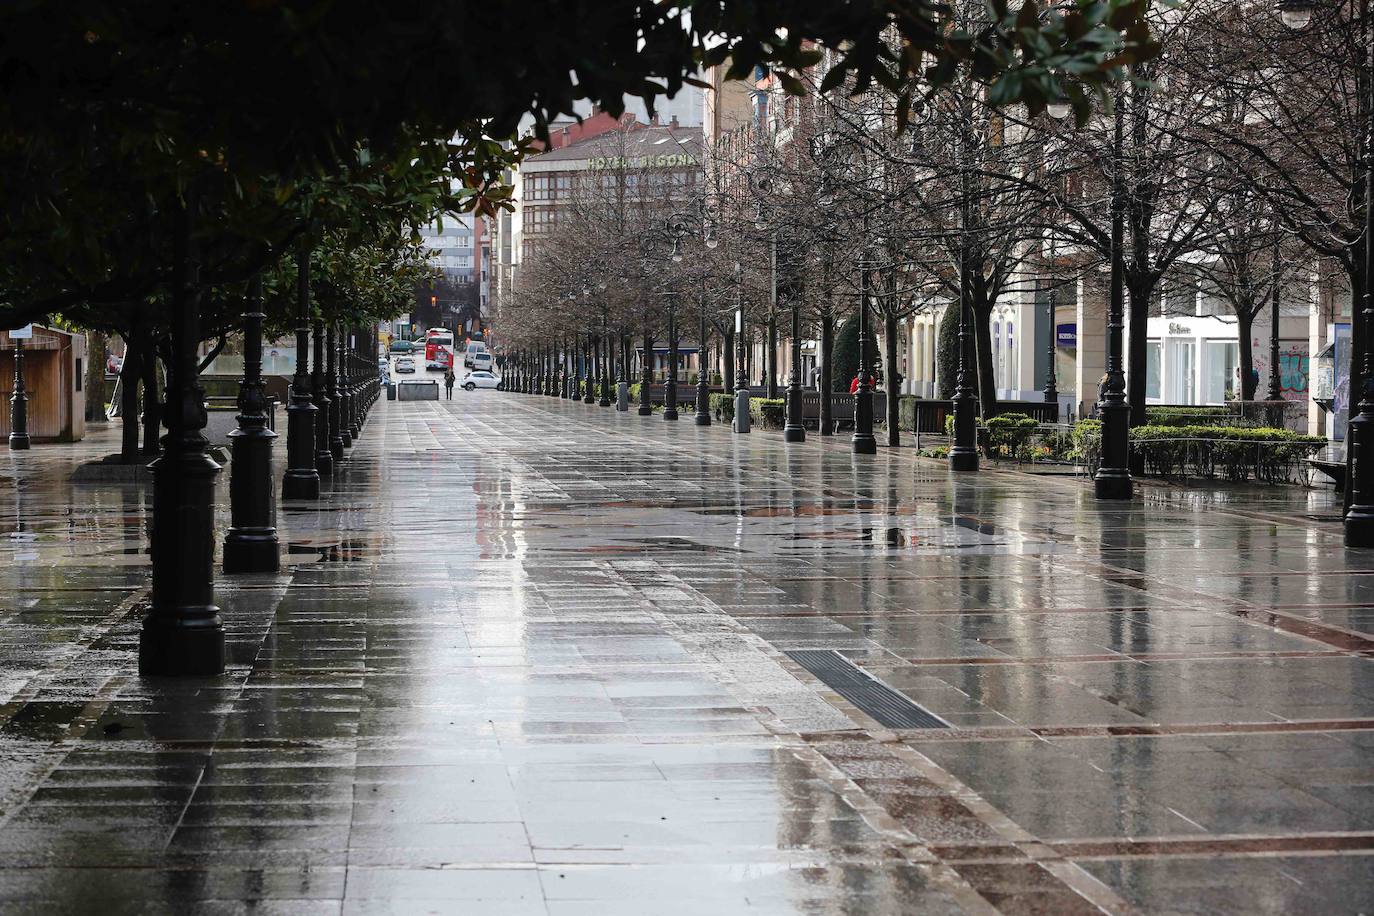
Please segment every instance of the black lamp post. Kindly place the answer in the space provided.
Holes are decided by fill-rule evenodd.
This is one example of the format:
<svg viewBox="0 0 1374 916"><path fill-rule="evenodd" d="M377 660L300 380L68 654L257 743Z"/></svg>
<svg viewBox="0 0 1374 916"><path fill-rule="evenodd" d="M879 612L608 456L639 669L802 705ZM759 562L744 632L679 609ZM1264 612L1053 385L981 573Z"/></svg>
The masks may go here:
<svg viewBox="0 0 1374 916"><path fill-rule="evenodd" d="M230 469L231 524L223 544L223 569L226 574L276 572L279 568L279 543L273 516L274 505L270 463L275 433L268 427L267 402L262 375L262 329L265 316L261 309L261 278L255 277L250 283L243 321L244 337L244 374L239 390L237 428L229 434L232 458Z"/></svg>
<svg viewBox="0 0 1374 916"><path fill-rule="evenodd" d="M868 302L871 285L871 262L866 249L861 256L860 289L858 308L858 335L859 357L858 385L855 395L855 429L851 439L852 450L856 454L873 455L877 450L876 439L873 433L873 401L871 381L871 368L869 364L870 336L868 320Z"/></svg>
<svg viewBox="0 0 1374 916"><path fill-rule="evenodd" d="M612 358L612 349L609 331L607 310L603 302L601 313L601 330L600 339L603 355L601 369L601 388L598 406L603 407L608 407L612 404L610 391L611 385L611 375L610 362Z"/></svg>
<svg viewBox="0 0 1374 916"><path fill-rule="evenodd" d="M585 380L585 385L582 397L583 403L589 405L596 403L596 393L595 389L596 383L595 368L593 363L594 343L593 335L589 333L584 337L583 357Z"/></svg>
<svg viewBox="0 0 1374 916"><path fill-rule="evenodd" d="M1346 438L1349 470L1348 505L1344 519L1344 542L1347 547L1374 547L1374 240L1374 157L1367 148L1361 166L1362 172L1354 176L1354 186L1363 192L1362 199L1356 202L1363 210L1364 225L1362 236L1365 281L1364 300L1360 305L1359 339L1352 351L1362 354L1358 413L1350 419ZM1314 0L1278 0L1276 6L1284 26L1296 30L1305 29L1311 21L1316 7ZM1360 125L1365 134L1367 147L1372 143L1370 131L1374 129L1374 78L1367 75L1357 84L1359 110L1368 123ZM1362 0L1357 16L1367 40L1371 12L1368 0ZM1352 380L1356 375L1353 364L1350 373ZM1274 304L1275 316L1278 311L1277 297ZM1277 354L1276 343L1270 353ZM1277 373L1276 361L1271 371ZM1363 54L1371 53L1367 46Z"/></svg>
<svg viewBox="0 0 1374 916"><path fill-rule="evenodd" d="M317 410L311 396L311 379L309 373L310 330L309 325L310 295L309 281L310 265L310 249L303 245L298 256L296 354L296 363L291 385L287 412L288 428L288 466L283 479L282 498L286 500L317 499L320 494L320 480L315 457L315 417Z"/></svg>
<svg viewBox="0 0 1374 916"><path fill-rule="evenodd" d="M214 481L222 468L208 455L209 444L203 432L207 419L203 390L198 383L200 328L200 293L197 254L190 232L195 193L188 189L186 204L178 210L174 241L172 291L170 314L172 361L167 389L166 444L163 454L149 465L153 478L153 522L151 534L151 606L142 623L139 645L139 671L141 675L211 675L223 672L225 664L225 632L218 608L214 603Z"/></svg>
<svg viewBox="0 0 1374 916"><path fill-rule="evenodd" d="M711 419L709 405L709 382L706 361L706 345L708 334L708 323L705 292L703 288L699 294L698 376L697 378L694 423L698 426L711 426Z"/></svg>
<svg viewBox="0 0 1374 916"><path fill-rule="evenodd" d="M332 463L342 462L344 455L344 445L343 438L341 389L338 376L339 369L335 322L331 322L326 325L326 342L327 362L326 371L329 400L328 426L330 435L328 448L331 454Z"/></svg>
<svg viewBox="0 0 1374 916"><path fill-rule="evenodd" d="M751 429L750 407L751 393L746 358L746 326L742 290L741 264L737 261L734 266L736 303L735 314L735 338L737 347L733 429L735 433L749 433Z"/></svg>
<svg viewBox="0 0 1374 916"><path fill-rule="evenodd" d="M315 416L316 424L315 448L316 452L316 468L322 477L332 475L333 469L333 456L330 445L329 413L331 400L328 393L328 383L324 365L325 359L324 323L322 318L316 317L314 321L314 370L312 378L312 387L317 412Z"/></svg>
<svg viewBox="0 0 1374 916"><path fill-rule="evenodd" d="M23 361L22 338L16 337L11 333L14 344L14 389L10 400L11 414L11 430L8 442L10 450L29 450L31 445L27 421L27 397L23 372Z"/></svg>
<svg viewBox="0 0 1374 916"><path fill-rule="evenodd" d="M345 448L351 448L353 444L354 411L357 400L355 386L358 381L358 362L351 348L347 331L341 323L337 329L339 388L342 401L340 412L340 437Z"/></svg>
<svg viewBox="0 0 1374 916"><path fill-rule="evenodd" d="M951 471L977 471L979 464L976 437L976 403L972 381L972 366L969 352L971 333L969 318L971 303L971 242L969 236L972 219L972 182L969 168L963 168L960 177L959 293L957 306L959 310L958 355L955 392L953 400L954 438L948 457ZM967 159L975 141L971 136L971 100L966 97L961 104L962 144Z"/></svg>
<svg viewBox="0 0 1374 916"><path fill-rule="evenodd" d="M790 371L786 395L786 420L783 433L785 442L805 442L806 436L803 421L801 367L801 340L800 297L795 288L789 286L790 294L791 326ZM774 273L776 278L776 265L774 265Z"/></svg>
<svg viewBox="0 0 1374 916"><path fill-rule="evenodd" d="M1122 107L1125 97L1119 96L1114 111L1114 128L1111 159L1113 172L1111 185L1110 288L1107 334L1107 364L1098 406L1102 424L1101 463L1094 479L1094 491L1098 499L1123 500L1131 498L1134 489L1129 469L1129 406L1127 402L1123 357L1124 289L1123 239L1124 225L1123 126Z"/></svg>
<svg viewBox="0 0 1374 916"><path fill-rule="evenodd" d="M667 297L668 311L667 333L668 337L668 362L666 375L664 400L665 406L663 417L665 421L675 421L679 419L677 407L677 395L678 345L676 323L676 303L677 297L675 293L670 293Z"/></svg>
<svg viewBox="0 0 1374 916"><path fill-rule="evenodd" d="M1058 400L1056 366L1057 344L1056 337L1057 285L1052 275L1047 285L1046 302L1048 333L1046 378L1044 396L1045 403L1055 405L1054 420L1058 420ZM1049 243L1049 266L1051 273L1054 268L1054 244L1052 238Z"/></svg>
<svg viewBox="0 0 1374 916"><path fill-rule="evenodd" d="M641 388L637 413L641 416L652 416L651 388L653 383L653 363L654 357L653 340L646 320L643 345L643 355L641 361Z"/></svg>

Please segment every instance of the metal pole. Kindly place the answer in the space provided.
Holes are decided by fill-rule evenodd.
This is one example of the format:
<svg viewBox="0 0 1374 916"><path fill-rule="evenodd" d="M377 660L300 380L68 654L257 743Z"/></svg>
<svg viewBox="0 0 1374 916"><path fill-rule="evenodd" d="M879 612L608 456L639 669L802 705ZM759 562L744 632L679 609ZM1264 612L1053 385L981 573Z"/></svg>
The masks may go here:
<svg viewBox="0 0 1374 916"><path fill-rule="evenodd" d="M735 391L735 407L732 428L735 433L749 433L751 428L750 408L751 390L746 363L745 320L740 274L741 266L737 261L735 265L736 285L735 335L737 349Z"/></svg>
<svg viewBox="0 0 1374 916"><path fill-rule="evenodd" d="M317 410L311 396L311 378L309 372L310 251L308 245L302 245L298 257L296 353L296 365L290 389L290 401L287 412L288 426L288 468L283 478L282 498L288 500L320 498L320 480L315 457L315 415Z"/></svg>
<svg viewBox="0 0 1374 916"><path fill-rule="evenodd" d="M696 389L696 398L694 422L697 426L711 426L709 381L706 360L708 325L704 288L699 294L698 375Z"/></svg>
<svg viewBox="0 0 1374 916"><path fill-rule="evenodd" d="M1123 139L1122 109L1126 96L1119 93L1114 113L1114 131L1112 148L1111 223L1111 268L1106 370L1098 407L1102 422L1101 463L1094 480L1094 491L1098 499L1122 500L1131 498L1133 489L1129 468L1129 407L1126 400L1123 358L1124 270L1123 257L1124 213Z"/></svg>
<svg viewBox="0 0 1374 916"><path fill-rule="evenodd" d="M641 361L641 388L637 413L641 416L650 416L652 412L651 388L653 381L653 341L646 321L644 333L643 354Z"/></svg>
<svg viewBox="0 0 1374 916"><path fill-rule="evenodd" d="M678 344L676 322L676 294L669 294L668 299L668 363L665 384L665 407L663 417L665 421L678 421L677 398Z"/></svg>
<svg viewBox="0 0 1374 916"><path fill-rule="evenodd" d="M601 334L603 353L601 377L600 396L598 400L598 406L607 407L611 405L611 371L610 364L612 344L609 334L607 309L603 306L602 311Z"/></svg>
<svg viewBox="0 0 1374 916"><path fill-rule="evenodd" d="M354 384L357 380L358 364L349 346L349 336L340 322L336 325L337 345L338 387L341 400L339 430L340 438L344 448L351 448L353 443L353 414L356 398Z"/></svg>
<svg viewBox="0 0 1374 916"><path fill-rule="evenodd" d="M1374 155L1368 155L1374 144L1374 78L1364 80L1364 113L1366 117L1366 155L1364 181L1364 243L1365 285L1362 313L1363 361L1361 396L1358 415L1350 421L1348 442L1351 452L1350 497L1351 503L1344 520L1344 542L1347 547L1374 547L1374 234L1374 166ZM1362 3L1362 23L1369 22L1369 2Z"/></svg>
<svg viewBox="0 0 1374 916"><path fill-rule="evenodd" d="M176 212L170 321L172 354L165 421L168 429L164 453L149 466L153 476L153 522L151 532L151 606L143 621L139 644L139 673L143 675L202 676L222 673L225 666L225 633L219 610L214 603L215 478L222 468L208 455L208 441L203 433L207 418L203 391L198 382L200 330L200 294L197 257L191 225L195 191L188 189L186 202Z"/></svg>
<svg viewBox="0 0 1374 916"><path fill-rule="evenodd" d="M329 441L328 446L332 462L341 462L344 456L344 445L342 435L342 407L338 375L337 348L335 336L336 322L331 322L326 325L326 350L327 358L326 367L327 389L329 396L328 417Z"/></svg>
<svg viewBox="0 0 1374 916"><path fill-rule="evenodd" d="M223 569L226 574L276 572L279 568L279 543L274 521L270 462L276 433L268 427L267 402L262 373L262 331L265 315L261 310L261 278L257 276L250 282L243 321L244 337L244 373L239 390L237 428L229 434L232 459L230 469L231 524L223 544Z"/></svg>
<svg viewBox="0 0 1374 916"><path fill-rule="evenodd" d="M11 412L11 430L8 442L10 450L29 450L31 445L27 422L27 397L23 372L23 362L22 339L14 337L14 390L10 400Z"/></svg>
<svg viewBox="0 0 1374 916"><path fill-rule="evenodd" d="M314 320L314 371L312 377L312 387L317 412L315 416L316 424L315 439L316 467L321 476L333 475L333 456L330 446L329 414L331 400L328 393L328 384L325 367L324 321L317 316Z"/></svg>
<svg viewBox="0 0 1374 916"><path fill-rule="evenodd" d="M869 255L866 247L862 254L860 293L858 307L859 382L855 396L855 426L851 441L852 449L855 454L876 455L877 446L873 431L873 400L870 375L871 369L868 360L869 344L868 305L871 277Z"/></svg>
<svg viewBox="0 0 1374 916"><path fill-rule="evenodd" d="M786 419L783 436L785 442L804 442L806 437L802 414L802 390L800 348L801 338L800 309L800 297L794 287L790 286L791 328L791 346L790 375L786 395Z"/></svg>

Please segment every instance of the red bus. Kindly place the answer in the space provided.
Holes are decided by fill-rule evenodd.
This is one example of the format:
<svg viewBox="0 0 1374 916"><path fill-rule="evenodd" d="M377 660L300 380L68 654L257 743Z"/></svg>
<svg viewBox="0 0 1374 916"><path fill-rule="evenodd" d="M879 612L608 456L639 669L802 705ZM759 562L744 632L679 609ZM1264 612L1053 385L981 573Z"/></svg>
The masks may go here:
<svg viewBox="0 0 1374 916"><path fill-rule="evenodd" d="M454 335L451 330L440 328L435 328L428 331L425 343L425 365L427 370L434 369L445 369L452 365L452 356L454 340Z"/></svg>

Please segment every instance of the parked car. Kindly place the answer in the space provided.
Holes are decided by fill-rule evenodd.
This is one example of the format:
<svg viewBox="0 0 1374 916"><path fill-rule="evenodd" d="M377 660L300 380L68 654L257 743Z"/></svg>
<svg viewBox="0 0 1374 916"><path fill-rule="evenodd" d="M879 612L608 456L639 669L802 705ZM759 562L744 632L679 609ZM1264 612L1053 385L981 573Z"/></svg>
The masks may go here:
<svg viewBox="0 0 1374 916"><path fill-rule="evenodd" d="M500 380L492 373L488 371L474 371L465 375L462 387L469 392L478 388L493 389L498 387Z"/></svg>
<svg viewBox="0 0 1374 916"><path fill-rule="evenodd" d="M395 371L399 374L413 374L416 370L415 362L413 358L407 357L402 357L396 360Z"/></svg>
<svg viewBox="0 0 1374 916"><path fill-rule="evenodd" d="M390 348L390 353L411 353L415 351L416 347L414 343L410 341L402 339L397 339L392 341Z"/></svg>

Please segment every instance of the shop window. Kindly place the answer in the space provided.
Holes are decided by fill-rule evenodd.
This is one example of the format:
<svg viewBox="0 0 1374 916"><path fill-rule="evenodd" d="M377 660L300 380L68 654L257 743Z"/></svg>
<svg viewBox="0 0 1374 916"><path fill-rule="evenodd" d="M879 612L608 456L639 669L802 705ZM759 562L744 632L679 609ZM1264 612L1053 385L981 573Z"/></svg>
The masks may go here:
<svg viewBox="0 0 1374 916"><path fill-rule="evenodd" d="M1239 396L1239 376L1238 341L1206 341L1206 370L1205 386L1203 398L1206 403L1222 404Z"/></svg>
<svg viewBox="0 0 1374 916"><path fill-rule="evenodd" d="M1147 341L1145 358L1146 378L1146 398L1158 400L1162 399L1161 388L1162 364L1162 351L1161 342L1157 341Z"/></svg>

